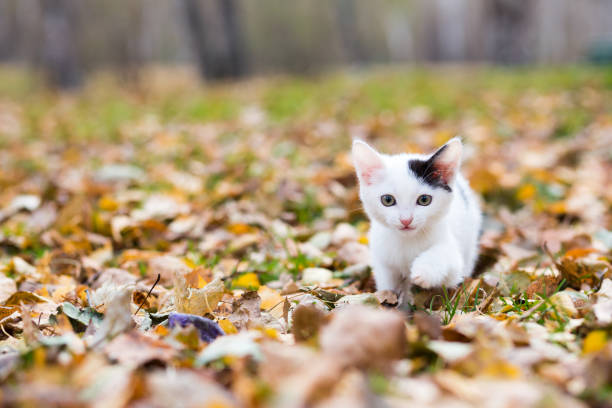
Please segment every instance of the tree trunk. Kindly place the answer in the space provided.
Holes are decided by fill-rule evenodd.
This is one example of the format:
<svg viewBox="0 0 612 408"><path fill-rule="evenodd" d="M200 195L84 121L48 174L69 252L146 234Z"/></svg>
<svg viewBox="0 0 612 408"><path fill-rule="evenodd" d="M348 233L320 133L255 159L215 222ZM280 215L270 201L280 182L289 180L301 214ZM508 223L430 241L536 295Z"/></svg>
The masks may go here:
<svg viewBox="0 0 612 408"><path fill-rule="evenodd" d="M14 57L14 46L17 39L15 34L16 30L15 18L13 10L13 4L6 1L0 1L0 60L7 60Z"/></svg>
<svg viewBox="0 0 612 408"><path fill-rule="evenodd" d="M236 0L217 0L213 3L204 4L197 0L183 0L188 31L194 48L200 73L204 78L211 80L242 77L246 72L244 53L244 48Z"/></svg>
<svg viewBox="0 0 612 408"><path fill-rule="evenodd" d="M355 0L337 0L337 3L335 16L339 31L341 42L349 62L354 63L363 63L366 59L366 53L361 43L357 25L357 14L355 8Z"/></svg>
<svg viewBox="0 0 612 408"><path fill-rule="evenodd" d="M78 66L75 39L76 31L75 26L76 15L73 3L69 0L44 0L42 4L42 32L43 36L42 61L45 72L50 83L59 88L65 89L77 87L81 82L81 77Z"/></svg>
<svg viewBox="0 0 612 408"><path fill-rule="evenodd" d="M527 43L528 39L529 19L533 2L530 0L490 0L489 5L488 12L490 24L489 30L491 34L491 58L493 61L507 64L513 64L526 62L529 56L527 50L530 48Z"/></svg>

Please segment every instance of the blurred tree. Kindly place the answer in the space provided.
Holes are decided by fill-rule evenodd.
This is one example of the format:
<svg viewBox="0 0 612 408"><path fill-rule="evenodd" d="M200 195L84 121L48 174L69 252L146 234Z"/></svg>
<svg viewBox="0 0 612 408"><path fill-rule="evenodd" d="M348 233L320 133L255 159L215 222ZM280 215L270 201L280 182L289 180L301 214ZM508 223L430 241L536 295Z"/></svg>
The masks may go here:
<svg viewBox="0 0 612 408"><path fill-rule="evenodd" d="M77 86L86 73L102 70L118 72L126 82L137 82L142 67L160 64L176 65L194 64L206 79L235 78L251 73L286 73L309 74L347 63L358 65L404 61L488 61L500 63L558 63L581 60L589 50L600 56L602 49L594 43L609 38L612 0L351 0L314 1L310 0L85 0L0 0L0 60L26 63L46 73L50 82L61 87Z"/></svg>
<svg viewBox="0 0 612 408"><path fill-rule="evenodd" d="M47 78L51 84L60 88L71 88L81 85L81 76L78 65L76 52L77 48L75 41L76 37L76 13L74 0L46 0L42 3L42 34L43 38L42 51L42 64Z"/></svg>
<svg viewBox="0 0 612 408"><path fill-rule="evenodd" d="M487 3L488 7L488 19L491 35L491 59L496 62L511 64L522 63L528 60L527 50L528 48L527 44L530 25L530 18L533 14L533 2L530 0L492 0Z"/></svg>
<svg viewBox="0 0 612 408"><path fill-rule="evenodd" d="M244 45L241 30L241 24L236 0L218 0L214 1L198 0L182 0L186 16L187 26L197 60L199 71L204 78L211 80L230 78L236 78L244 75L246 71Z"/></svg>
<svg viewBox="0 0 612 408"><path fill-rule="evenodd" d="M14 52L15 42L12 34L15 32L15 14L11 3L4 1L0 1L0 60L6 60L14 56Z"/></svg>
<svg viewBox="0 0 612 408"><path fill-rule="evenodd" d="M366 59L366 54L361 42L360 34L357 27L357 13L355 9L356 4L355 0L337 0L335 14L341 40L344 50L348 58L348 61L352 63L363 63Z"/></svg>

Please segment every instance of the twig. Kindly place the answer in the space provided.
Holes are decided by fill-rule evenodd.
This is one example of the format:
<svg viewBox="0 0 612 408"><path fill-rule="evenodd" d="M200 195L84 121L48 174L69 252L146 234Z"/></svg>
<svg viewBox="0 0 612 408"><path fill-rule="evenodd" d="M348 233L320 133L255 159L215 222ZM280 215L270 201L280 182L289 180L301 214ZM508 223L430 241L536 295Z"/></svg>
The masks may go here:
<svg viewBox="0 0 612 408"><path fill-rule="evenodd" d="M480 314L485 313L488 308L493 301L495 296L499 293L499 289L498 286L495 286L490 294L478 305L476 307L477 312L482 313Z"/></svg>
<svg viewBox="0 0 612 408"><path fill-rule="evenodd" d="M551 252L547 245L547 243L548 242L544 241L541 246L544 251L546 254L551 260L554 266L559 270L557 262L554 256Z"/></svg>
<svg viewBox="0 0 612 408"><path fill-rule="evenodd" d="M539 301L534 305L534 306L529 309L519 317L520 322L521 321L525 320L531 316L541 305L545 303L545 300L543 299Z"/></svg>
<svg viewBox="0 0 612 408"><path fill-rule="evenodd" d="M135 315L138 313L145 303L150 295L151 295L152 291L159 282L161 277L162 276L158 273L156 280L150 289L142 302L134 314Z"/></svg>

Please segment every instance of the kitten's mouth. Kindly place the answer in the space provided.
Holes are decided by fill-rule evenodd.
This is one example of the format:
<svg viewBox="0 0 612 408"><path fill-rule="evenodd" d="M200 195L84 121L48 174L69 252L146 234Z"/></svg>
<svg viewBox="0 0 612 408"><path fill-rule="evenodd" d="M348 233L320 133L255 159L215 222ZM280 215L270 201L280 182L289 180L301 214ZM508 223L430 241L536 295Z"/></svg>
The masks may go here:
<svg viewBox="0 0 612 408"><path fill-rule="evenodd" d="M416 227L408 226L403 226L399 228L402 231L414 230L415 228Z"/></svg>

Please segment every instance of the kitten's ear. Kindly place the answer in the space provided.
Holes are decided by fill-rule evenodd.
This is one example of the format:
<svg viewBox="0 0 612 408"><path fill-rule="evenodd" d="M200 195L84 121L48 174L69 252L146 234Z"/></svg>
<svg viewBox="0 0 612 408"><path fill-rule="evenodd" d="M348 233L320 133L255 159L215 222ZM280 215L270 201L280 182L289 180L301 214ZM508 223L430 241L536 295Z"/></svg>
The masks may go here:
<svg viewBox="0 0 612 408"><path fill-rule="evenodd" d="M366 143L362 141L357 140L353 142L352 149L352 157L359 180L368 185L374 184L384 169L384 165L380 154Z"/></svg>
<svg viewBox="0 0 612 408"><path fill-rule="evenodd" d="M459 137L455 137L449 141L435 152L430 159L433 163L434 168L445 183L449 185L454 178L460 166L462 153L462 143Z"/></svg>

